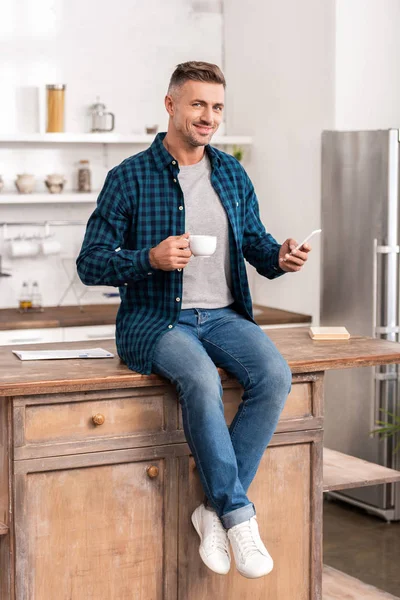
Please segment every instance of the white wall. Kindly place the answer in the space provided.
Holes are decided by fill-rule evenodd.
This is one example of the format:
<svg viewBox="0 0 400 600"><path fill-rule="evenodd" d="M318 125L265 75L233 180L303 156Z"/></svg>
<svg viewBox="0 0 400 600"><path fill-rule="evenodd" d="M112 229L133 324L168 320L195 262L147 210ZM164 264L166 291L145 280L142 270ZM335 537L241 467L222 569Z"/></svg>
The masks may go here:
<svg viewBox="0 0 400 600"><path fill-rule="evenodd" d="M336 129L343 130L383 129L400 127L400 2L396 0L336 0Z"/></svg>
<svg viewBox="0 0 400 600"><path fill-rule="evenodd" d="M253 180L259 200L262 219L267 229L281 242L291 236L299 241L320 225L320 145L321 131L334 127L334 80L335 12L334 0L306 0L254 1L244 5L240 0L226 0L224 8L224 21L227 88L227 124L230 132L254 135L255 140L247 170ZM253 268L252 288L254 301L266 305L311 314L317 324L319 318L320 244L315 240L309 260L301 273L287 274L273 282L258 275Z"/></svg>
<svg viewBox="0 0 400 600"><path fill-rule="evenodd" d="M189 60L206 60L222 64L222 10L220 0L145 0L116 0L111 3L94 0L36 0L16 0L0 4L0 133L38 131L37 108L34 88L49 83L66 83L66 130L72 132L89 132L88 106L96 101L96 94L116 116L116 131L122 133L144 133L146 125L158 123L161 131L166 129L167 119L164 107L164 98L169 78L177 63ZM5 182L3 194L15 190L14 180L17 173L28 172L37 176L36 191L45 191L43 180L48 173L57 172L65 173L67 180L66 189L75 189L77 161L90 158L93 175L93 187L97 190L101 187L107 170L126 157L144 148L109 146L106 153L102 146L87 145L55 146L7 146L0 143L0 172ZM22 281L26 279L37 279L42 289L44 304L51 305L57 303L68 282L60 257L10 260L7 245L0 229L0 253L3 257L3 266L12 269L12 278L0 278L0 308L16 306ZM0 222L24 220L77 219L86 221L94 205L28 206L20 207L0 206ZM62 253L71 269L84 233L84 227L53 229L63 246ZM38 232L37 228L10 228L12 234ZM86 295L86 301L104 302L100 292ZM68 294L65 303L75 303L74 294Z"/></svg>

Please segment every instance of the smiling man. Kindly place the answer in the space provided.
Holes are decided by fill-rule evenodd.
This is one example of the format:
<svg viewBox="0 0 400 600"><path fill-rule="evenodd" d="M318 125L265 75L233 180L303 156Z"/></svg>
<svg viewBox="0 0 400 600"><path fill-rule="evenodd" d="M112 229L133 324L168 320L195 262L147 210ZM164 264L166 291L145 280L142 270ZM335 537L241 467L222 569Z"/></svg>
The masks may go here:
<svg viewBox="0 0 400 600"><path fill-rule="evenodd" d="M181 407L185 436L194 458L206 498L192 513L192 522L200 538L200 555L205 564L216 573L225 574L230 570L230 544L238 571L245 577L254 578L266 575L273 567L273 561L260 537L255 507L246 494L277 424L291 386L291 373L287 363L267 335L254 321L245 265L245 259L263 276L272 279L301 269L311 248L308 244L290 255L297 242L290 237L281 245L266 230L260 219L257 197L248 175L236 158L209 145L222 120L225 100L225 79L218 66L203 61L179 64L172 75L165 101L169 118L168 131L157 136L149 149L127 159L110 171L88 223L83 245L77 261L78 272L84 284L119 286L122 302L117 317L116 340L119 355L131 369L144 374L157 373L171 381L176 387ZM218 366L233 374L243 387L242 401L230 426L226 426ZM189 247L188 233L217 236L217 250L209 258L193 257Z"/></svg>

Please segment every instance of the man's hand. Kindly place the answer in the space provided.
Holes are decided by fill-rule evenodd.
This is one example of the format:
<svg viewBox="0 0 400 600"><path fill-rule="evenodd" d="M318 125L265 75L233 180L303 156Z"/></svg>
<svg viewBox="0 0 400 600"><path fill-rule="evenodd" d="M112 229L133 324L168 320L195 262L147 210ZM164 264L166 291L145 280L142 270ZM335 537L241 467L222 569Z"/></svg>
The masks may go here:
<svg viewBox="0 0 400 600"><path fill-rule="evenodd" d="M167 271L171 271L180 268L184 268L189 261L192 254L189 248L188 250L189 242L188 240L189 232L179 236L170 236L151 249L149 255L151 267Z"/></svg>
<svg viewBox="0 0 400 600"><path fill-rule="evenodd" d="M279 265L282 270L289 272L300 271L302 267L307 260L308 254L311 250L311 247L307 242L297 250L293 249L297 246L297 242L293 238L288 238L281 246L279 254ZM289 253L293 250L293 254Z"/></svg>

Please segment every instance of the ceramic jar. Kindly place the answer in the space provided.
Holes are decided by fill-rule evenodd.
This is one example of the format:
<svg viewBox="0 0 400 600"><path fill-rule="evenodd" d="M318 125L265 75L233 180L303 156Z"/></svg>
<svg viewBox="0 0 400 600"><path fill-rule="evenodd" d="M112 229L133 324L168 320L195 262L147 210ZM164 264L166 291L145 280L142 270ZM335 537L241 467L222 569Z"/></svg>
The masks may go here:
<svg viewBox="0 0 400 600"><path fill-rule="evenodd" d="M61 193L63 190L64 185L66 181L63 175L57 174L52 174L47 176L45 183L50 193Z"/></svg>
<svg viewBox="0 0 400 600"><path fill-rule="evenodd" d="M35 180L34 175L28 174L19 174L15 180L15 184L19 193L23 194L27 194L32 193L35 185Z"/></svg>

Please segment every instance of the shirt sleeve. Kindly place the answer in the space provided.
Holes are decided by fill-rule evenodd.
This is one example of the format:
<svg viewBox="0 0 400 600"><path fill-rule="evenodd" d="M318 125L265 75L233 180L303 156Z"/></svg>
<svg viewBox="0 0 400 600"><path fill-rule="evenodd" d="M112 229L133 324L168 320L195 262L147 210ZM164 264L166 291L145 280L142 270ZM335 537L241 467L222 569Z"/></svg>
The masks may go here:
<svg viewBox="0 0 400 600"><path fill-rule="evenodd" d="M267 233L263 224L260 218L258 200L253 186L247 174L244 172L246 183L246 211L242 249L244 257L251 265L255 267L258 273L270 279L274 279L286 273L279 267L279 253L281 245L275 239L271 234Z"/></svg>
<svg viewBox="0 0 400 600"><path fill-rule="evenodd" d="M149 259L150 248L138 250L126 249L127 239L132 222L132 218L127 197L123 191L118 176L113 168L108 174L98 198L96 208L89 218L81 250L76 262L78 274L82 282L87 285L106 285L118 287L126 284L133 283L149 276L156 270L152 268Z"/></svg>

